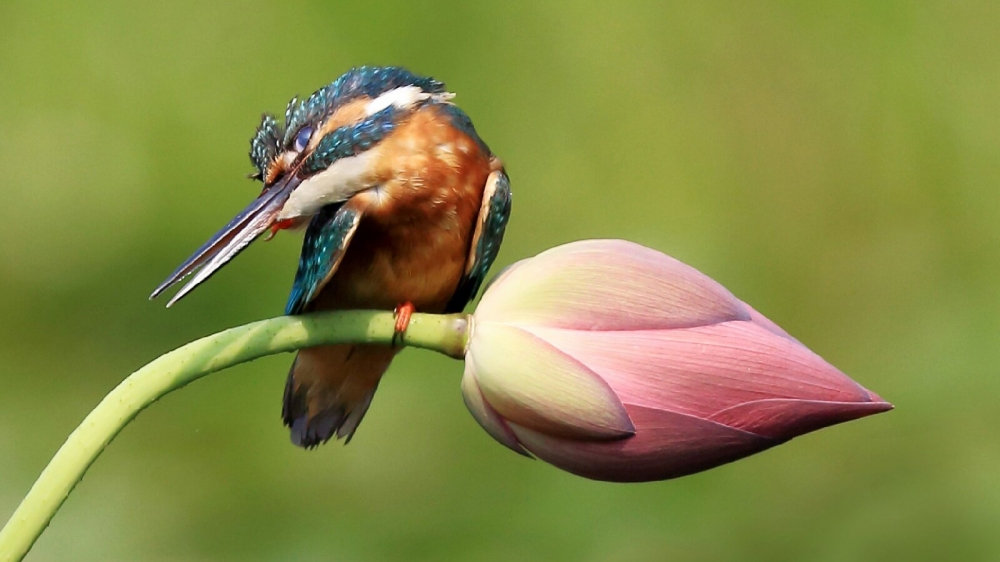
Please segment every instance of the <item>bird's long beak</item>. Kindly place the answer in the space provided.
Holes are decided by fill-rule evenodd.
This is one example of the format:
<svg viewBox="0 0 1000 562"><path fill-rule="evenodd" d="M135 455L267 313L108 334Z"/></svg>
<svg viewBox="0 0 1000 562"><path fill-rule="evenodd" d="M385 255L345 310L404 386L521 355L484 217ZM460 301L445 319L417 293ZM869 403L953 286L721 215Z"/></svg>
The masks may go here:
<svg viewBox="0 0 1000 562"><path fill-rule="evenodd" d="M294 173L290 173L266 190L183 263L150 295L151 300L196 270L197 272L186 285L173 296L166 306L169 307L210 277L238 254L275 222L281 210L291 193L301 182Z"/></svg>

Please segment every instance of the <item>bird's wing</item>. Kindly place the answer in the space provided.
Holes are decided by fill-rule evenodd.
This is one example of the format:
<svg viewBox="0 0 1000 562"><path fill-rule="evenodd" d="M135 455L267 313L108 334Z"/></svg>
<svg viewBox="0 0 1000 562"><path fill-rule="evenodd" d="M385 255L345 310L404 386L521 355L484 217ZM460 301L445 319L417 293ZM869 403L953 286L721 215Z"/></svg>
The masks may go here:
<svg viewBox="0 0 1000 562"><path fill-rule="evenodd" d="M487 180L483 196L483 200L470 248L470 252L465 271L454 294L448 304L445 312L460 312L476 295L498 253L510 215L511 205L511 195L509 179L503 169L491 173Z"/></svg>
<svg viewBox="0 0 1000 562"><path fill-rule="evenodd" d="M349 204L337 203L323 208L312 218L305 233L302 252L285 313L291 315L302 313L307 305L320 291L336 271L353 236L356 231L362 215L361 211Z"/></svg>

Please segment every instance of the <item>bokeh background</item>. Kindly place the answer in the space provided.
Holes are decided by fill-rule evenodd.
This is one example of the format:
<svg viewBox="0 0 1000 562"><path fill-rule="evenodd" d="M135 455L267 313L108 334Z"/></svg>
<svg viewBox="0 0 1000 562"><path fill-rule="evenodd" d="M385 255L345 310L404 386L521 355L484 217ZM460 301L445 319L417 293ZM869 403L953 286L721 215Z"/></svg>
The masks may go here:
<svg viewBox="0 0 1000 562"><path fill-rule="evenodd" d="M171 311L146 299L153 286L257 193L246 152L261 111L281 112L292 94L308 94L357 63L400 64L444 80L511 173L516 202L500 266L566 241L597 237L629 238L674 255L713 276L854 378L896 404L896 411L811 434L749 459L680 480L638 485L596 484L519 457L491 441L465 410L459 392L460 363L412 350L395 362L354 442L304 452L290 445L278 414L289 355L267 358L195 384L146 411L107 449L37 544L29 560L345 560L639 560L1000 560L1000 84L1000 4L993 2L650 2L646 3L221 1L89 2L2 0L0 20L0 519L5 519L68 433L117 381L153 357L204 334L281 313L301 243L294 233L255 246Z"/></svg>

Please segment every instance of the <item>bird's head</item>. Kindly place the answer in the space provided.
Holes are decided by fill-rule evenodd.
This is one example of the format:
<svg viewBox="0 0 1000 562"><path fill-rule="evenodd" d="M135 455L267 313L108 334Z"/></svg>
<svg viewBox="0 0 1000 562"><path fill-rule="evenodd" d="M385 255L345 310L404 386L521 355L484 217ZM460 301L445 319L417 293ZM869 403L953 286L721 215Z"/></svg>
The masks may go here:
<svg viewBox="0 0 1000 562"><path fill-rule="evenodd" d="M431 78L417 76L400 67L358 67L349 71L305 100L294 98L288 103L283 126L273 115L265 114L251 142L250 158L257 172L250 176L264 183L261 194L172 273L152 294L152 299L197 270L190 281L168 302L168 307L206 280L263 233L273 228L293 226L307 220L324 206L344 201L360 192L373 187L365 179L379 143L413 112L428 103L447 103L453 95L445 91L444 84Z"/></svg>

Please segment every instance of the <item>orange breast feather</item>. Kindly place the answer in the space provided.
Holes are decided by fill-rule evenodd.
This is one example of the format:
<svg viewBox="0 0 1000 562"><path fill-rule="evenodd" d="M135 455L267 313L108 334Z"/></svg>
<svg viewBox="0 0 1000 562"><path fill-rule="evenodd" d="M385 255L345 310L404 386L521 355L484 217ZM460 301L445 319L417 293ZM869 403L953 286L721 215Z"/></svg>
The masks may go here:
<svg viewBox="0 0 1000 562"><path fill-rule="evenodd" d="M491 170L490 158L473 139L452 125L450 119L434 106L428 106L415 114L379 145L380 159L374 164L379 187L355 196L363 211L363 218L338 270L313 304L312 309L357 308L390 309L403 302L411 302L421 311L440 312L454 292L466 266L473 232L480 208L486 179Z"/></svg>

